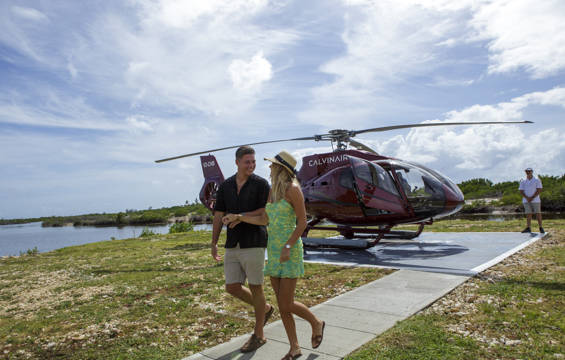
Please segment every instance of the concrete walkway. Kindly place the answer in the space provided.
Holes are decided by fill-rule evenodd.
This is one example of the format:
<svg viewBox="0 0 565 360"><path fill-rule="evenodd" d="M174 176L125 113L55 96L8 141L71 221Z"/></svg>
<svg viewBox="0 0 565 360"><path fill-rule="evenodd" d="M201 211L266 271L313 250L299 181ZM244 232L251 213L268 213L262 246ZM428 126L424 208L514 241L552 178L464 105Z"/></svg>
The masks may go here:
<svg viewBox="0 0 565 360"><path fill-rule="evenodd" d="M429 305L467 280L468 276L406 270L399 271L370 283L311 308L318 317L326 321L324 340L321 346L315 350L310 348L311 328L307 322L295 316L298 336L303 355L300 359L341 359L392 326L397 322L407 318ZM268 339L267 343L255 352L246 354L239 353L239 349L247 340L249 335L242 336L182 360L237 359L272 360L282 358L289 350L288 340L281 320L268 324L265 328L265 335Z"/></svg>
<svg viewBox="0 0 565 360"><path fill-rule="evenodd" d="M311 308L318 317L326 321L325 335L322 345L316 350L311 349L311 329L308 323L295 316L298 337L304 360L325 359L341 359L386 330L431 304L473 276L543 237L548 234L492 233L435 233L428 241L425 235L417 242L411 242L408 249L402 248L403 244L381 244L381 248L369 250L375 254L356 251L352 259L348 251L309 251L308 260L338 263L342 265L371 266L401 268L396 272ZM237 359L276 360L281 358L290 350L283 323L279 320L265 326L266 344L253 353L243 354L238 349L248 340L250 333L182 360Z"/></svg>

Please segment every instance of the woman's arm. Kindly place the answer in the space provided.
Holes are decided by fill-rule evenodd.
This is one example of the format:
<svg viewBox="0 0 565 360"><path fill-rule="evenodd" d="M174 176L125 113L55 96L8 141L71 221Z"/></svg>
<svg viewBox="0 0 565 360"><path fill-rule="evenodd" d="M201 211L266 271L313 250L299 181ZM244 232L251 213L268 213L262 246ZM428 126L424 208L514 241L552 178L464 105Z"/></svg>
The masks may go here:
<svg viewBox="0 0 565 360"><path fill-rule="evenodd" d="M259 225L268 225L269 219L264 208L262 208L258 215L255 210L253 213L235 214L229 214L225 215L222 219L223 223L227 225L235 221L245 222L250 224Z"/></svg>
<svg viewBox="0 0 565 360"><path fill-rule="evenodd" d="M243 221L251 224L260 225L267 225L269 221L268 215L267 215L264 207L250 212L239 214L228 214L221 219L223 223L231 228L235 227L238 224ZM269 190L268 200L266 201L270 202L271 196L271 190Z"/></svg>

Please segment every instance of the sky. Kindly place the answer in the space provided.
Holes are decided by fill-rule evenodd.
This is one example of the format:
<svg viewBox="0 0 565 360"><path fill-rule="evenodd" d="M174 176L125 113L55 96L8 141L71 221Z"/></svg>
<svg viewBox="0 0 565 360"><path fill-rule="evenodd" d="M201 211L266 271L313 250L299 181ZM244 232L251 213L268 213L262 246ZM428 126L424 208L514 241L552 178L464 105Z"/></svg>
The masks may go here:
<svg viewBox="0 0 565 360"><path fill-rule="evenodd" d="M458 182L474 178L487 178L495 182L521 179L525 167L533 167L536 174L563 175L565 167L565 2L561 0L307 0L126 0L122 1L0 0L0 219L126 211L177 205L195 201L204 180L198 156L157 164L153 160L220 147L321 134L333 129L356 130L384 126L430 122L530 121L534 124L433 127L362 134L354 138L385 155L425 164ZM268 177L268 164L261 159L285 149L298 158L331 149L330 143L302 141L257 146L257 174ZM233 149L215 153L226 177L236 172Z"/></svg>

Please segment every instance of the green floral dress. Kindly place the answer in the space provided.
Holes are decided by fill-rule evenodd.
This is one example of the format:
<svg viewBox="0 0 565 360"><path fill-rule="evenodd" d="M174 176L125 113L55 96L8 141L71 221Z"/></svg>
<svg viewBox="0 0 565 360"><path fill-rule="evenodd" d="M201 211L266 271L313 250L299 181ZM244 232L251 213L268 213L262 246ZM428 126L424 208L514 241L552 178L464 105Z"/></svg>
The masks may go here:
<svg viewBox="0 0 565 360"><path fill-rule="evenodd" d="M268 243L267 247L268 257L267 264L264 270L265 275L280 278L297 278L304 276L303 251L303 245L300 237L291 249L290 254L290 260L281 264L280 259L281 252L284 245L288 240L296 227L296 216L292 205L283 199L275 203L267 203L266 207L266 211L269 218L268 233Z"/></svg>

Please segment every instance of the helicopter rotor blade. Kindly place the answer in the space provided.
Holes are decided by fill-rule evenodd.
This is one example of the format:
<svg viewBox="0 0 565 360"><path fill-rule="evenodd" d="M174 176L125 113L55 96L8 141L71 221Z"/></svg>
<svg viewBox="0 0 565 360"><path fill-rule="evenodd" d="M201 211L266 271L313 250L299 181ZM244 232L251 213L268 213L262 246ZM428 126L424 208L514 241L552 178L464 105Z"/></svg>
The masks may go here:
<svg viewBox="0 0 565 360"><path fill-rule="evenodd" d="M270 143L290 141L311 140L315 140L316 138L315 136L306 137L289 139L276 140L259 142L244 144L231 146L220 148L203 151L194 153L186 154L173 157L156 160L154 161L157 163L188 157L197 155L206 154L213 152L230 149L237 148L241 146L246 146L264 144Z"/></svg>
<svg viewBox="0 0 565 360"><path fill-rule="evenodd" d="M516 121L500 122L490 121L488 122L458 122L436 123L429 123L413 124L390 126L373 128L361 130L355 130L350 132L350 136L354 136L358 134L369 132L380 132L401 129L407 128L424 127L439 126L462 125L471 125L502 124L511 124L534 123L530 121Z"/></svg>
<svg viewBox="0 0 565 360"><path fill-rule="evenodd" d="M369 147L357 141L350 139L349 140L349 144L353 146L358 149L367 151L375 154L378 155L378 153Z"/></svg>

